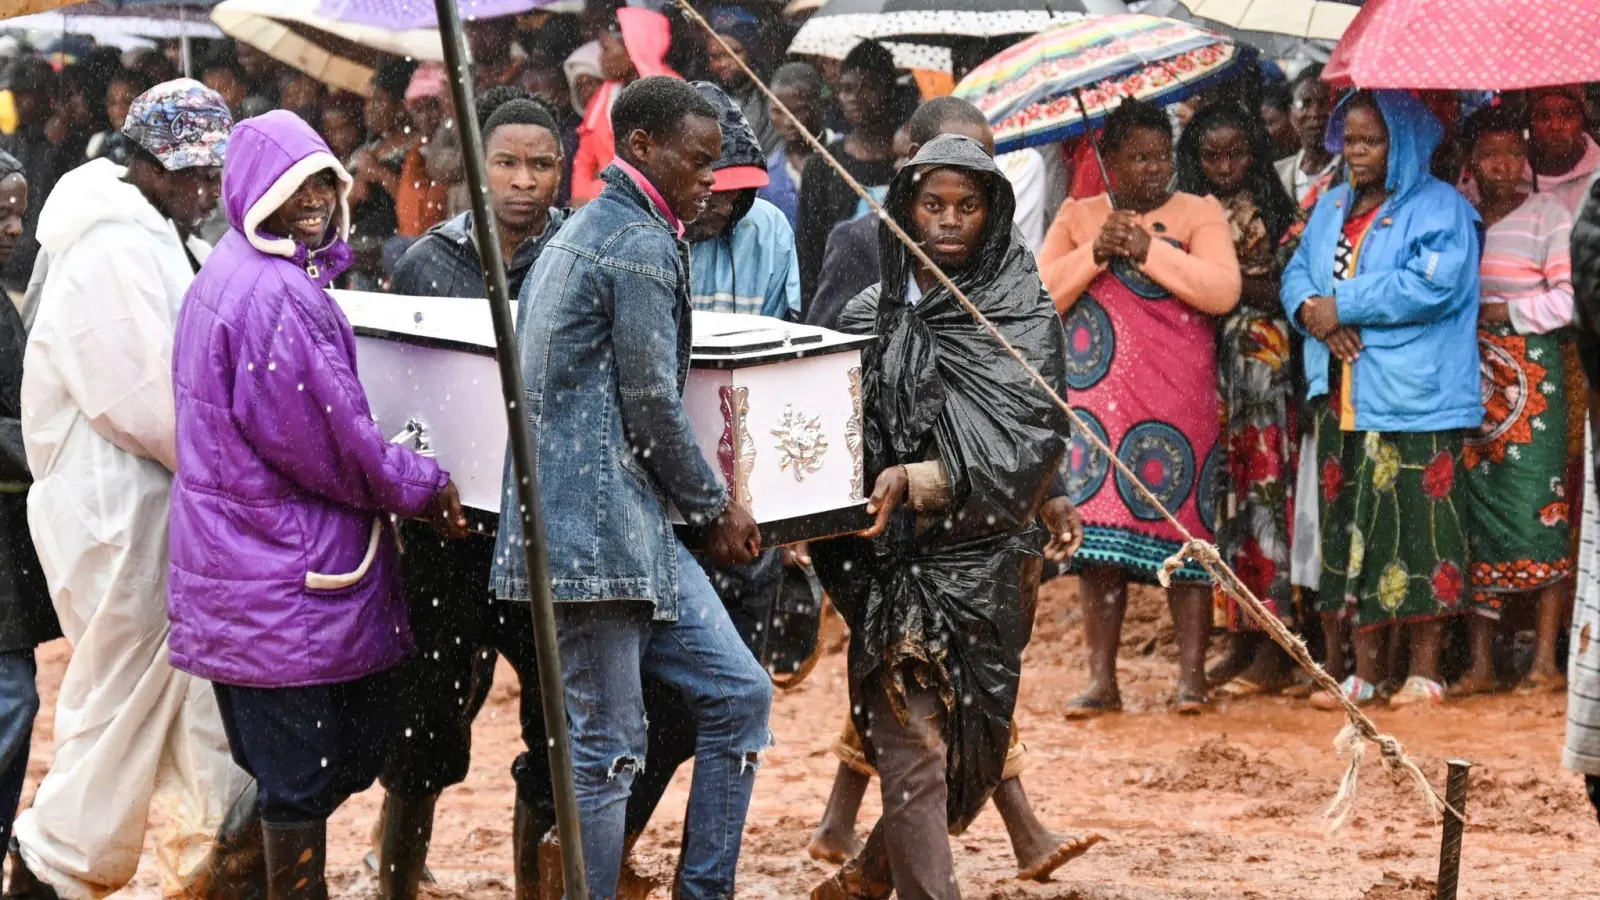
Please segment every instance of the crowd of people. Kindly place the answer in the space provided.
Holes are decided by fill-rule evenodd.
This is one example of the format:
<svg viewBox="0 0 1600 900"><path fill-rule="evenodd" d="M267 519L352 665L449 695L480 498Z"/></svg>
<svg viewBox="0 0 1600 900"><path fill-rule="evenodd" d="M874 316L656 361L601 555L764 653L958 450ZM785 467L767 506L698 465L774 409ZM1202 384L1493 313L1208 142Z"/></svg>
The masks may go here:
<svg viewBox="0 0 1600 900"><path fill-rule="evenodd" d="M489 198L512 292L547 534L582 834L557 836L517 504L505 502L494 535L470 531L448 471L379 433L355 368L354 334L327 288L478 299L485 275L443 69L399 60L376 68L366 97L332 91L243 44L213 46L190 80L163 54L95 50L58 70L34 55L12 61L0 82L0 280L16 302L0 304L0 544L12 576L0 589L0 841L10 840L10 897L104 896L135 874L152 805L182 811L162 857L187 897L323 898L327 817L377 781L386 793L369 860L384 900L418 896L439 796L467 776L473 722L503 657L522 683L513 843L518 898L560 896L559 840L581 838L593 896L641 896L628 859L681 763L695 760L674 897L730 897L773 700L759 618L779 584L826 596L850 626L849 689L837 776L809 852L842 867L813 897L959 897L949 838L994 801L1025 879L1044 879L1101 839L1050 830L1028 802L1016 701L1040 581L1070 572L1079 579L1089 687L1062 710L1076 720L1120 712L1117 661L1129 588L1165 574L1179 660L1172 711L1206 715L1216 699L1287 693L1336 709L1193 560L1171 563L1189 535L1209 539L1269 611L1313 644L1354 705L1428 706L1491 690L1563 691L1566 624L1589 564L1580 558L1580 513L1597 520L1584 429L1597 353L1600 148L1583 86L1495 96L1330 89L1314 64L1284 81L1260 66L1167 110L1128 99L1085 139L996 155L992 125L967 101L924 93L884 45L864 41L835 63L782 58L783 27L740 6L711 10L712 36L643 7L477 21L468 28ZM761 315L878 337L862 358L863 439L872 526L856 535L773 549L697 446L684 404L692 310ZM19 817L35 712L33 648L63 634L73 646L55 719L55 760ZM982 328L929 265L894 238L838 170L860 183L1088 427L1079 429ZM1579 734L1568 753L1600 798L1600 738ZM884 812L863 844L854 827L870 779L879 778ZM744 76L741 61L765 78L787 114ZM679 539L668 506L692 527Z"/></svg>

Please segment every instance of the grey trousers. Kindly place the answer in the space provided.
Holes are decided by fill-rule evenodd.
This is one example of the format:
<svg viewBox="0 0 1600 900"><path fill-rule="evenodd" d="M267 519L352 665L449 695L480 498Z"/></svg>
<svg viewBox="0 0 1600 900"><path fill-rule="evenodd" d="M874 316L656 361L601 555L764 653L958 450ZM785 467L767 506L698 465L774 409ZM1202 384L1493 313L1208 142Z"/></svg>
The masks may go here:
<svg viewBox="0 0 1600 900"><path fill-rule="evenodd" d="M900 900L959 900L960 890L956 880L948 833L946 770L946 745L942 734L947 714L936 689L922 687L913 673L905 672L907 722L901 723L885 690L872 691L867 701L868 739L874 748L884 810L858 860L864 870L881 872L885 869Z"/></svg>

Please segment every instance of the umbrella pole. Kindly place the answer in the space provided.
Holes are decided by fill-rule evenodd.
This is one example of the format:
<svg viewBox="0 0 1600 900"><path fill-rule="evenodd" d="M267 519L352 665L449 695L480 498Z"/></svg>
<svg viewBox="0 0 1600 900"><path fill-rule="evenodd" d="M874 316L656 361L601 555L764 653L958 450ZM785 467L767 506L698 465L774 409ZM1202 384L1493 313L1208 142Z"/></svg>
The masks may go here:
<svg viewBox="0 0 1600 900"><path fill-rule="evenodd" d="M1074 88L1073 93L1080 110L1080 115L1085 125L1085 134L1090 144L1091 149L1102 178L1106 184L1108 200L1115 210L1115 200L1110 178L1102 157L1092 126L1090 126L1086 106L1083 100L1081 88Z"/></svg>
<svg viewBox="0 0 1600 900"><path fill-rule="evenodd" d="M186 26L186 15L185 8L181 4L178 8L181 59L183 75L187 78L192 78L191 44Z"/></svg>
<svg viewBox="0 0 1600 900"><path fill-rule="evenodd" d="M521 400L524 391L504 264L495 220L489 207L482 135L475 116L465 40L457 0L435 0L471 199L477 248L484 264L484 278L496 339L496 352L509 429L509 440L517 482L517 500L522 511L523 546L529 579L534 636L565 887L566 900L586 900L589 896L583 859L581 831L575 795L572 760L543 519L532 445Z"/></svg>

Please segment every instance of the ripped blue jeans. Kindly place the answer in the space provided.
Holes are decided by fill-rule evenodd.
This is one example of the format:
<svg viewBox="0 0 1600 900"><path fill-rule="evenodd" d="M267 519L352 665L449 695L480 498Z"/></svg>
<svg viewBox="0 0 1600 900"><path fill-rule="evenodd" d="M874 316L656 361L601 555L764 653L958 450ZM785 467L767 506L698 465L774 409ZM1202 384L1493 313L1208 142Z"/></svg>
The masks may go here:
<svg viewBox="0 0 1600 900"><path fill-rule="evenodd" d="M557 620L589 891L596 900L614 898L624 852L626 809L635 776L646 766L647 726L641 679L646 673L681 691L695 715L698 734L681 861L680 896L686 900L722 900L733 897L743 829L755 779L757 754L771 743L768 722L771 700L771 680L746 646L698 562L678 542L679 594L677 621L653 621L649 603L626 601L557 603Z"/></svg>

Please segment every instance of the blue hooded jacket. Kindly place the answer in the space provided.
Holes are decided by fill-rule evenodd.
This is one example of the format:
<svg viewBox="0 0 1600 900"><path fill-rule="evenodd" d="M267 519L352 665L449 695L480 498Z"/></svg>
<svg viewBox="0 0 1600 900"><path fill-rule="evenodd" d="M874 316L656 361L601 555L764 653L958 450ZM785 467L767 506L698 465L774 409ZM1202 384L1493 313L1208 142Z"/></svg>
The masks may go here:
<svg viewBox="0 0 1600 900"><path fill-rule="evenodd" d="M1281 301L1291 323L1303 303L1313 296L1334 296L1340 323L1359 328L1364 349L1354 364L1353 400L1358 431L1429 432L1479 427L1483 419L1477 338L1481 222L1475 210L1456 189L1429 175L1430 158L1443 137L1442 125L1418 99L1404 91L1376 91L1376 98L1389 132L1387 197L1362 247L1354 277L1338 282L1334 277L1336 246L1355 196L1347 183L1322 196L1311 216L1302 242L1282 278ZM1328 394L1330 354L1327 345L1308 336L1304 356L1310 398ZM1342 144L1343 112L1330 125L1329 145Z"/></svg>

